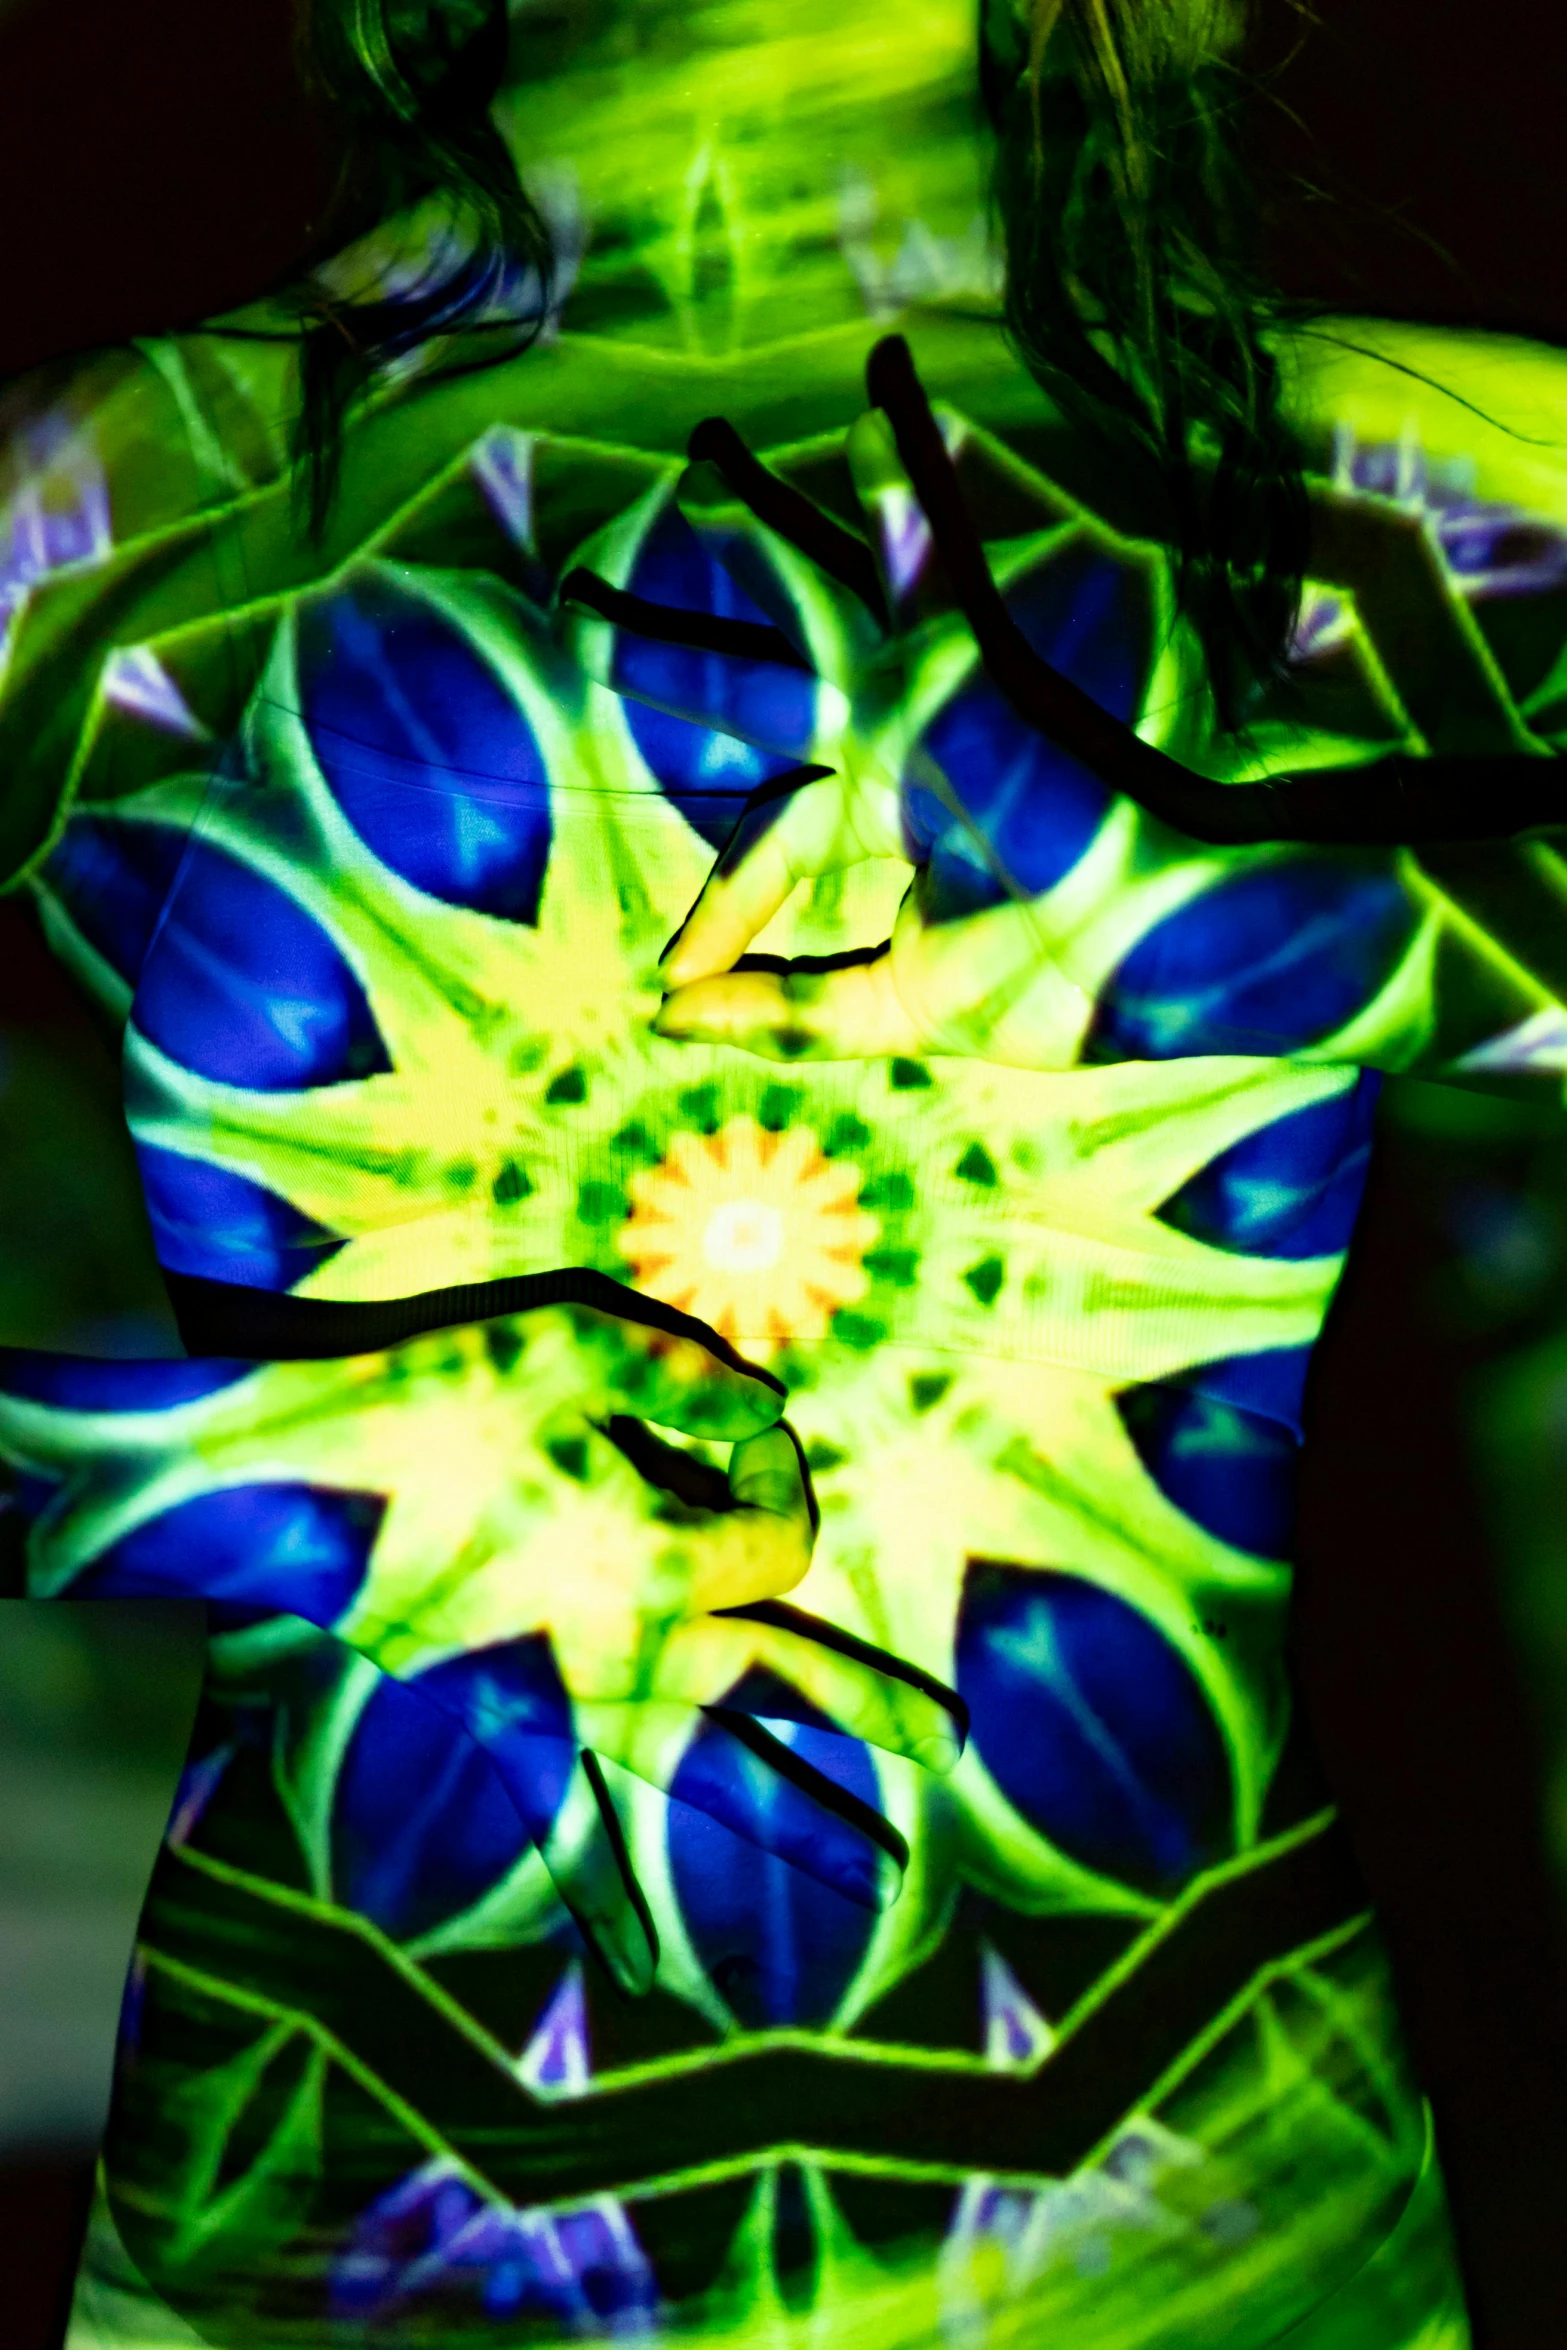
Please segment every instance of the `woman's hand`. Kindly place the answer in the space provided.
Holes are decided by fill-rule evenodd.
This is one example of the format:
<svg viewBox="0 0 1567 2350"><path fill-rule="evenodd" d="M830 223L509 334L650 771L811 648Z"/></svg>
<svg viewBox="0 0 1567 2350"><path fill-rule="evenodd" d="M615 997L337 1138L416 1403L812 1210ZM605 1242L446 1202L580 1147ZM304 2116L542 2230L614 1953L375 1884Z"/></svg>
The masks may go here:
<svg viewBox="0 0 1567 2350"><path fill-rule="evenodd" d="M626 1315L566 1304L416 1337L384 1353L323 1362L134 1364L15 1354L0 1359L0 1453L51 1494L30 1530L31 1588L40 1595L175 1595L304 1618L459 1718L497 1767L560 1892L624 1985L644 1988L657 1955L616 1824L604 1759L666 1790L696 1730L716 1720L767 1769L775 1740L730 1698L749 1673L768 1675L770 1715L788 1709L944 1771L962 1751L962 1704L926 1676L783 1603L809 1567L814 1507L778 1385L694 1322L649 1319L630 1293ZM773 1850L852 1897L877 1906L896 1896L903 1854L891 1826L837 1805L834 1784L785 1757L806 1800L763 1820Z"/></svg>
<svg viewBox="0 0 1567 2350"><path fill-rule="evenodd" d="M1441 1074L1561 1070L1563 1007L1536 939L1527 858L1497 900L1497 843L1564 822L1561 760L1500 705L1490 748L1387 749L1385 733L1337 737L1281 717L1259 718L1242 739L1218 735L1194 642L1169 628L1160 557L1116 541L1003 451L926 403L906 347L891 337L870 358L871 411L849 433L845 449L867 527L861 538L753 458L726 424L699 427L677 506L704 551L662 569L689 597L678 609L633 591L656 576L626 532L587 553L560 589L576 658L614 690L768 751L782 770L756 793L669 955L660 1032L787 1060L937 1053L1050 1070L1090 1062L1217 1055L1292 1059ZM890 938L824 961L747 954L792 889L870 857L900 858L913 877Z"/></svg>
<svg viewBox="0 0 1567 2350"><path fill-rule="evenodd" d="M1094 1013L1092 989L1078 975L1100 967L1088 915L1102 911L1102 892L1072 920L1055 918L1037 885L1064 832L1097 827L1116 796L1073 757L1019 726L985 675L974 633L940 567L885 416L870 411L849 432L846 452L868 526L867 547L776 482L763 488L759 513L734 492L735 451L717 440L729 471L703 459L680 482L679 510L758 622L720 621L713 650L674 652L678 619L579 570L563 583L573 653L594 675L689 719L733 732L802 764L756 796L664 961L669 997L655 1024L659 1032L783 1059L842 1059L919 1052L965 1054L1042 1069L1072 1064ZM869 858L903 862L911 881L892 937L838 968L742 962L793 889ZM963 714L1006 734L1002 756L976 759ZM810 733L798 728L803 666L812 674ZM1098 680L1090 644L1083 670Z"/></svg>
<svg viewBox="0 0 1567 2350"><path fill-rule="evenodd" d="M928 863L915 866L889 941L856 960L822 970L811 963L744 965L746 950L796 885L852 862L840 845L861 836L856 782L838 775L806 781L750 838L746 828L711 876L663 967L670 992L652 1025L666 1038L724 1044L777 1060L834 1060L929 1054L969 1056L1038 1070L1072 1066L1094 1013L1093 997L1069 976L1031 901L1019 898L964 916L944 911L939 880ZM886 842L862 855L903 854Z"/></svg>

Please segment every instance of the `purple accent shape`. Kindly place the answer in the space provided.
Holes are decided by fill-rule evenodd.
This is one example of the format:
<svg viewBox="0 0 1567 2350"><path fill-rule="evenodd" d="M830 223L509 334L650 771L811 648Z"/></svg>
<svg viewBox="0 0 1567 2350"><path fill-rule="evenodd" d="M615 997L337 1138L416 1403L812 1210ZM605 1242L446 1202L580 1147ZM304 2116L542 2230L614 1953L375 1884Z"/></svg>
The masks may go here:
<svg viewBox="0 0 1567 2350"><path fill-rule="evenodd" d="M1303 601L1299 618L1288 647L1289 658L1298 662L1307 662L1331 650L1346 634L1348 626L1346 606L1341 598L1325 591L1308 591Z"/></svg>
<svg viewBox="0 0 1567 2350"><path fill-rule="evenodd" d="M532 464L535 436L499 425L486 434L471 453L469 462L473 476L496 518L517 546L531 552L533 544L533 495Z"/></svg>
<svg viewBox="0 0 1567 2350"><path fill-rule="evenodd" d="M381 1495L292 1482L230 1486L198 1494L137 1525L101 1552L69 1586L68 1596L191 1598L300 1617L328 1630L341 1618L364 1582L386 1504Z"/></svg>
<svg viewBox="0 0 1567 2350"><path fill-rule="evenodd" d="M1254 1256L1295 1261L1340 1255L1348 1246L1368 1175L1375 1110L1381 1084L1380 1073L1364 1070L1345 1090L1257 1129L1214 1158L1166 1201L1159 1212L1162 1222L1217 1247Z"/></svg>
<svg viewBox="0 0 1567 2350"><path fill-rule="evenodd" d="M115 2046L115 2068L117 2073L131 2069L140 2055L149 1969L148 1962L142 1951L138 1948L133 1954L121 2000Z"/></svg>
<svg viewBox="0 0 1567 2350"><path fill-rule="evenodd" d="M165 1842L177 1850L189 1841L239 1748L232 1740L219 1746L196 1763L188 1764L182 1773L165 1833Z"/></svg>
<svg viewBox="0 0 1567 2350"><path fill-rule="evenodd" d="M543 2011L518 2061L518 2071L525 2084L534 2090L565 2095L581 2095L590 2086L592 2075L586 1995L582 1963L573 1959Z"/></svg>
<svg viewBox="0 0 1567 2350"><path fill-rule="evenodd" d="M391 1064L357 975L326 930L271 879L202 839L192 837L155 938L145 958L132 1011L134 1026L156 1047L178 1064L216 1082L269 1092L319 1087L388 1071Z"/></svg>
<svg viewBox="0 0 1567 2350"><path fill-rule="evenodd" d="M875 501L874 518L885 574L893 600L900 614L928 566L934 543L928 519L911 492L895 485L883 489Z"/></svg>
<svg viewBox="0 0 1567 2350"><path fill-rule="evenodd" d="M1021 2246L1039 2198L1028 2190L999 2188L981 2179L970 2179L958 2193L949 2230L949 2238L971 2244L983 2240L995 2242L1014 2254Z"/></svg>
<svg viewBox="0 0 1567 2350"><path fill-rule="evenodd" d="M956 1655L958 1688L972 1710L972 1742L1002 1793L1028 1823L1083 1866L1154 1893L1169 1893L1230 1850L1233 1802L1225 1749L1200 1687L1185 1661L1141 1612L1082 1576L977 1561L969 1566L960 1613Z"/></svg>
<svg viewBox="0 0 1567 2350"><path fill-rule="evenodd" d="M346 818L377 859L416 888L442 902L523 924L535 922L552 840L548 777L542 754L521 708L475 645L427 601L373 575L302 610L298 625L298 660L304 711L316 760Z"/></svg>
<svg viewBox="0 0 1567 2350"><path fill-rule="evenodd" d="M216 1358L133 1361L67 1355L6 1348L0 1350L0 1390L31 1401L81 1413L142 1413L169 1410L217 1393L249 1375L256 1368L251 1362Z"/></svg>
<svg viewBox="0 0 1567 2350"><path fill-rule="evenodd" d="M808 758L815 731L816 685L809 673L781 662L754 660L661 643L617 630L609 683L629 700L628 721L637 734L636 703L640 701L779 755L785 768ZM629 593L681 612L771 626L769 615L743 590L676 508L667 508L651 526L625 584ZM644 749L655 775L660 768Z"/></svg>
<svg viewBox="0 0 1567 2350"><path fill-rule="evenodd" d="M698 1731L672 1782L667 1833L672 1877L689 1937L710 1978L741 2025L825 2024L837 2010L863 1959L875 1922L869 1906L879 1858L861 1835L816 1804L714 1725ZM880 1803L874 1768L864 1747L852 1739L774 1718L766 1727L868 1805ZM811 1875L784 1856L792 1851L810 1859Z"/></svg>
<svg viewBox="0 0 1567 2350"><path fill-rule="evenodd" d="M37 419L17 435L17 452L25 468L20 487L0 519L0 611L13 602L34 582L71 563L100 560L113 550L108 484L101 461L69 417L58 413Z"/></svg>
<svg viewBox="0 0 1567 2350"><path fill-rule="evenodd" d="M1567 533L1512 506L1474 505L1442 515L1436 529L1445 560L1469 595L1528 594L1559 585L1567 578Z"/></svg>
<svg viewBox="0 0 1567 2350"><path fill-rule="evenodd" d="M332 2265L330 2292L335 2317L369 2319L386 2313L399 2302L405 2273L421 2261L438 2254L457 2237L483 2203L479 2195L452 2166L437 2160L407 2175L366 2208L355 2225L351 2239Z"/></svg>
<svg viewBox="0 0 1567 2350"><path fill-rule="evenodd" d="M70 819L60 840L42 869L42 877L88 944L130 985L136 985L161 912L187 847L187 833L171 825L79 813Z"/></svg>
<svg viewBox="0 0 1567 2350"><path fill-rule="evenodd" d="M1099 1061L1215 1054L1275 1057L1329 1037L1369 1004L1393 973L1416 927L1417 911L1386 861L1302 855L1240 873L1207 889L1156 924L1132 948L1104 989L1085 1056Z"/></svg>
<svg viewBox="0 0 1567 2350"><path fill-rule="evenodd" d="M1412 502L1425 502L1428 477L1426 455L1419 443L1409 440L1369 444L1355 447L1348 466L1353 486L1375 494Z"/></svg>
<svg viewBox="0 0 1567 2350"><path fill-rule="evenodd" d="M139 717L161 730L195 742L210 739L209 730L193 715L172 678L148 647L129 647L112 654L104 674L103 691L106 700L128 714Z"/></svg>
<svg viewBox="0 0 1567 2350"><path fill-rule="evenodd" d="M1219 1540L1259 1556L1277 1559L1291 1555L1295 1525L1300 1449L1286 1424L1180 1385L1144 1386L1125 1391L1118 1399L1121 1415L1148 1475L1176 1508Z"/></svg>
<svg viewBox="0 0 1567 2350"><path fill-rule="evenodd" d="M532 2212L486 2201L449 2166L437 2161L412 2174L367 2208L331 2269L330 2304L336 2318L371 2323L403 2315L455 2315L477 2305L489 2319L534 2319L581 2336L621 2338L650 2333L658 2296L654 2275L624 2208L613 2196L561 2213Z"/></svg>
<svg viewBox="0 0 1567 2350"><path fill-rule="evenodd" d="M510 1872L530 1845L546 1836L566 1793L575 1757L570 1708L546 1635L533 1636L447 1660L404 1683L383 1677L361 1712L337 1775L332 1826L333 1881L340 1899L396 1937L413 1937L472 1907Z"/></svg>
<svg viewBox="0 0 1567 2350"><path fill-rule="evenodd" d="M981 1994L985 2055L991 2068L1001 2070L1029 2066L1049 2051L1056 2035L999 1953L988 1942L981 1945Z"/></svg>
<svg viewBox="0 0 1567 2350"><path fill-rule="evenodd" d="M1459 476L1433 469L1423 448L1413 440L1357 446L1342 426L1336 437L1336 472L1349 485L1420 508L1434 523L1438 543L1456 585L1469 598L1537 593L1567 581L1567 535L1558 524L1510 503L1475 497L1472 465Z"/></svg>
<svg viewBox="0 0 1567 2350"><path fill-rule="evenodd" d="M236 1172L137 1139L135 1146L156 1254L164 1269L274 1291L288 1291L347 1244L265 1187Z"/></svg>

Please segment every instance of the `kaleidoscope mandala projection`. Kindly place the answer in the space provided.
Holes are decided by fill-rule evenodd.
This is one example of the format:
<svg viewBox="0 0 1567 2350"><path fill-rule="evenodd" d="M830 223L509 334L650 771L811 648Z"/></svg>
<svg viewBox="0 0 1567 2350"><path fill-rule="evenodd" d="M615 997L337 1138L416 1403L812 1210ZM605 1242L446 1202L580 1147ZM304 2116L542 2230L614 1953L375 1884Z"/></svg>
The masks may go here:
<svg viewBox="0 0 1567 2350"><path fill-rule="evenodd" d="M1547 754L1567 736L1567 471L1375 354L1559 404L1552 354L1384 328L1300 356L1316 531L1294 702L1259 700L1245 751L1214 731L1168 558L1017 368L998 329L968 112L969 11L939 4L873 40L866 4L756 15L742 49L658 43L628 78L608 32L508 100L507 128L576 205L578 280L541 346L500 368L389 383L351 426L340 501L314 553L289 526L287 352L191 334L89 364L14 425L4 532L3 851L63 962L123 1031L125 1107L188 1361L0 1360L0 1430L37 1595L179 1594L209 1602L212 1668L128 1985L105 2175L78 2290L71 2350L671 2342L1086 2350L1459 2350L1467 2338L1425 2108L1406 2071L1379 1941L1292 1717L1282 1655L1303 1380L1359 1206L1379 1069L1562 1071L1558 853L1194 847L1024 724L982 665L864 391L867 354L892 322L906 336L1017 629L1110 716L1219 783L1453 747ZM731 499L686 444L715 415L861 550L869 599ZM844 1028L893 940L947 1007L879 1045ZM863 155L827 171L838 90L882 76ZM702 918L749 902L743 937L661 1005Z"/></svg>

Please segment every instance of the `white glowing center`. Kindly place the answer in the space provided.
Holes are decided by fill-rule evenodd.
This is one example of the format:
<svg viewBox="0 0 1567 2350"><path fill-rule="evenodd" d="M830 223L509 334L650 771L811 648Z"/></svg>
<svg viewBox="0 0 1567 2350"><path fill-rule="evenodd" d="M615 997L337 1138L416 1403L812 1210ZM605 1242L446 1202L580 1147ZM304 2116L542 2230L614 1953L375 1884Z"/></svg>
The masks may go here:
<svg viewBox="0 0 1567 2350"><path fill-rule="evenodd" d="M761 1200L739 1198L721 1203L711 1211L703 1231L702 1252L709 1267L715 1271L734 1274L750 1274L768 1270L779 1264L784 1244L784 1215L778 1207Z"/></svg>

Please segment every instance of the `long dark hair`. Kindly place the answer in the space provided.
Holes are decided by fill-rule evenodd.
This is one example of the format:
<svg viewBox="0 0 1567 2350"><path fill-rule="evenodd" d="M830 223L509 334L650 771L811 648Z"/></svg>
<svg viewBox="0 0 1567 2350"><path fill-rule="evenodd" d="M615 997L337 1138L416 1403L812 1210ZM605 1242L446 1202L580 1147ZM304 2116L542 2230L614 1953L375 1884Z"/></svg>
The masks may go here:
<svg viewBox="0 0 1567 2350"><path fill-rule="evenodd" d="M508 37L506 0L306 0L298 32L299 69L342 159L316 244L325 252L429 194L441 196L452 234L416 282L401 292L358 299L327 294L317 274L298 292L300 399L292 450L300 505L312 535L320 537L334 498L347 413L387 363L432 340L482 323L500 333L486 357L508 357L536 335L546 314L552 263L548 232L489 113L505 71Z"/></svg>
<svg viewBox="0 0 1567 2350"><path fill-rule="evenodd" d="M1234 734L1258 685L1289 681L1288 649L1303 592L1310 519L1303 449L1286 416L1270 329L1322 315L1326 306L1279 296L1265 280L1242 118L1256 88L1237 60L1246 28L1246 0L988 0L982 15L981 89L998 140L993 196L1006 258L1006 322L1020 357L1060 411L1091 438L1141 461L1167 503L1164 519L1175 562L1175 597L1201 643L1221 725Z"/></svg>

